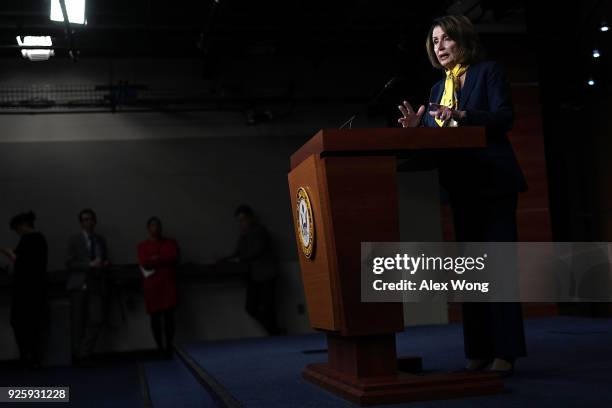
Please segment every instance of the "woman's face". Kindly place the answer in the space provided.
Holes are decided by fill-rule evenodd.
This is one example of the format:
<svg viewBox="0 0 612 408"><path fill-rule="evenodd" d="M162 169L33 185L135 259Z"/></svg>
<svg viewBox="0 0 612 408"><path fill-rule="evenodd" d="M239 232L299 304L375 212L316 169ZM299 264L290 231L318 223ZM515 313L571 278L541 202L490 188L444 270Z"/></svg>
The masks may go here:
<svg viewBox="0 0 612 408"><path fill-rule="evenodd" d="M439 63L446 69L452 69L458 62L459 47L456 42L447 35L440 26L435 26L432 32L432 40L435 53Z"/></svg>
<svg viewBox="0 0 612 408"><path fill-rule="evenodd" d="M21 236L27 233L29 229L27 224L23 223L14 228L17 235Z"/></svg>
<svg viewBox="0 0 612 408"><path fill-rule="evenodd" d="M160 238L161 236L162 231L162 227L160 223L156 221L152 221L148 226L148 231L151 238Z"/></svg>

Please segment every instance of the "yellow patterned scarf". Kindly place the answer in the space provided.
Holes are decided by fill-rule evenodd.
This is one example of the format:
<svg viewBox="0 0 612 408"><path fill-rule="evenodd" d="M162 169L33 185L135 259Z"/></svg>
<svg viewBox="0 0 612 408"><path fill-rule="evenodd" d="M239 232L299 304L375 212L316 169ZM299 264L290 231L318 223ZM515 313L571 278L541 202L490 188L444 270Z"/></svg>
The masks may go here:
<svg viewBox="0 0 612 408"><path fill-rule="evenodd" d="M446 78L444 88L444 92L441 99L440 104L448 107L452 109L458 109L458 101L456 93L456 90L460 89L460 77L466 72L470 65L465 66L457 63L451 70L446 70ZM456 123L452 119L445 121L435 118L436 123L441 127L453 125L449 122L454 122L456 127Z"/></svg>

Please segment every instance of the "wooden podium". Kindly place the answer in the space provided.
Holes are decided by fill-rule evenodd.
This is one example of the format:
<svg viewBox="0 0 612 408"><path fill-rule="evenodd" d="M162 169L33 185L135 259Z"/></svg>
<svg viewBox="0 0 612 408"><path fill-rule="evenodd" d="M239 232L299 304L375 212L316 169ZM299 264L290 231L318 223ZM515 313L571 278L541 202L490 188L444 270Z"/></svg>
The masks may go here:
<svg viewBox="0 0 612 408"><path fill-rule="evenodd" d="M420 358L397 360L395 333L404 330L402 303L361 303L360 272L360 242L396 242L400 240L396 175L396 156L417 150L475 148L485 146L484 128L415 128L409 129L391 128L386 129L328 129L320 131L291 156L291 170L288 177L301 268L310 321L313 328L327 333L328 349L328 364L308 364L303 373L304 378L332 392L360 405L386 404L418 400L443 399L497 393L504 389L500 376L490 373L457 373L422 375L400 371L406 366L416 372L420 365Z"/></svg>

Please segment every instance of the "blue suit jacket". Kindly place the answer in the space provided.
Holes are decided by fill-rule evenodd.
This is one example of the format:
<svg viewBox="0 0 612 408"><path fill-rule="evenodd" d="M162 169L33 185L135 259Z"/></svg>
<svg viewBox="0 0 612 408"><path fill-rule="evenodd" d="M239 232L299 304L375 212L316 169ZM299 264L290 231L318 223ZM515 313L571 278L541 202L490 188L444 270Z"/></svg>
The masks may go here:
<svg viewBox="0 0 612 408"><path fill-rule="evenodd" d="M486 126L487 147L483 149L463 149L441 153L439 163L441 184L451 193L468 193L495 194L514 193L527 190L526 182L506 134L513 126L513 111L509 87L502 65L487 61L471 65L467 70L464 85L460 92L459 109L466 111L466 118L459 121L459 126ZM444 90L444 78L433 86L430 96L430 102L439 103ZM439 127L433 117L429 116L427 108L422 120L423 127Z"/></svg>

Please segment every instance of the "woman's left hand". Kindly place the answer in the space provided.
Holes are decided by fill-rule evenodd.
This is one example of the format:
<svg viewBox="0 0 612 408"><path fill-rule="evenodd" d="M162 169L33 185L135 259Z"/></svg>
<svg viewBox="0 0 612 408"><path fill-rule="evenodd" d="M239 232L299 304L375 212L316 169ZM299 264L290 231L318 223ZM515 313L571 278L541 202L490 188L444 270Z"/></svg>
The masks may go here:
<svg viewBox="0 0 612 408"><path fill-rule="evenodd" d="M13 250L8 248L1 248L0 251L0 253L4 254L4 255L12 261L15 261L16 257L16 256Z"/></svg>
<svg viewBox="0 0 612 408"><path fill-rule="evenodd" d="M457 120L462 119L465 115L465 111L454 110L446 106L432 103L430 103L429 110L429 115L437 119L445 121L451 119Z"/></svg>

